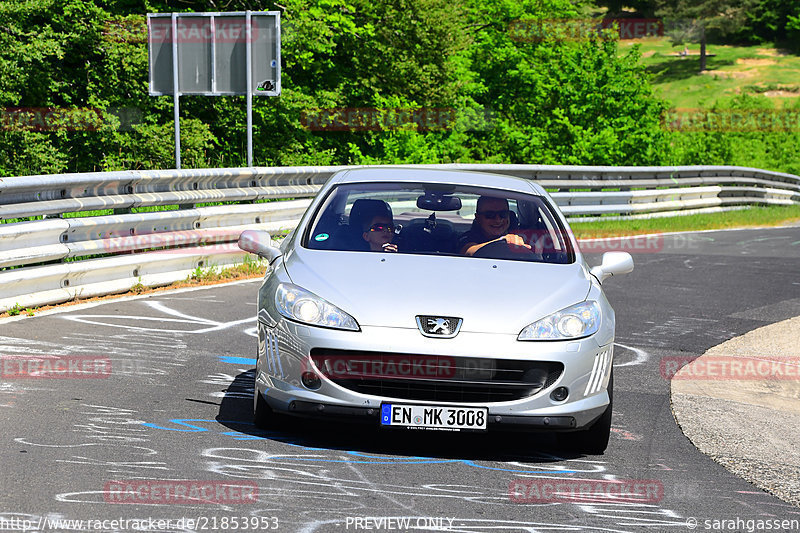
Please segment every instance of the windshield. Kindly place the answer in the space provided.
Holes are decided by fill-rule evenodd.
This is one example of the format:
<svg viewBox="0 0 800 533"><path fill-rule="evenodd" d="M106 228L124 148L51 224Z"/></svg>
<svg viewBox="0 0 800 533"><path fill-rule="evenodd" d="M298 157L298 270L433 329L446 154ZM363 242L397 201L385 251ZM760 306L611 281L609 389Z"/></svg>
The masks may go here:
<svg viewBox="0 0 800 533"><path fill-rule="evenodd" d="M495 189L453 185L401 183L352 183L338 186L332 189L322 204L304 236L302 245L310 249L436 255L458 255L485 258L556 263L573 263L574 255L565 231L546 200L539 196Z"/></svg>

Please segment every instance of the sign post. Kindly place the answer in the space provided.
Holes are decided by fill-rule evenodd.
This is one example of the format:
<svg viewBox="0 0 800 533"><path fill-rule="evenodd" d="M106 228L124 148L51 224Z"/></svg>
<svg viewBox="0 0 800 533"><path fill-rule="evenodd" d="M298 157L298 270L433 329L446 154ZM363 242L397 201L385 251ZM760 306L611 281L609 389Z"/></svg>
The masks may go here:
<svg viewBox="0 0 800 533"><path fill-rule="evenodd" d="M179 110L179 98L180 96L178 78L178 40L173 37L171 46L172 54L172 80L174 103L174 137L175 151L176 169L181 169L180 152L180 133ZM177 13L171 13L171 30L173 36L177 35Z"/></svg>
<svg viewBox="0 0 800 533"><path fill-rule="evenodd" d="M245 62L246 66L246 113L247 145L247 163L248 167L253 167L252 156L252 87L252 19L251 10L246 11L246 22L245 26L246 36L246 58Z"/></svg>
<svg viewBox="0 0 800 533"><path fill-rule="evenodd" d="M278 96L281 90L280 69L280 13L276 11L258 12L236 12L148 14L149 95L154 96L172 95L174 99L175 145L176 168L181 169L179 108L181 95L204 95L209 96L242 95L246 96L247 130L247 166L253 166L252 114L252 95Z"/></svg>

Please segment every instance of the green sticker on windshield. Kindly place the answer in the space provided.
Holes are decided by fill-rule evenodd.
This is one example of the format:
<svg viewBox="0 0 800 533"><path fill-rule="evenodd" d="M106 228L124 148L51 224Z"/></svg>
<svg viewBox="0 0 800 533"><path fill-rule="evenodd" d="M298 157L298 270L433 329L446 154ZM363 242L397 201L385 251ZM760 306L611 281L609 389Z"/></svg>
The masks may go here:
<svg viewBox="0 0 800 533"><path fill-rule="evenodd" d="M324 241L328 239L329 238L329 234L325 233L321 233L317 235L313 238L317 241Z"/></svg>

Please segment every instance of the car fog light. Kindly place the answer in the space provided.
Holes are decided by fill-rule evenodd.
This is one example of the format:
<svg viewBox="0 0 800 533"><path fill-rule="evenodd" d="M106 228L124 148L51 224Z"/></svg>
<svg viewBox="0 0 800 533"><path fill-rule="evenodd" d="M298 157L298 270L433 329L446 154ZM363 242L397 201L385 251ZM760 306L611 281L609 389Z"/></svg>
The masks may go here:
<svg viewBox="0 0 800 533"><path fill-rule="evenodd" d="M302 374L301 377L302 384L307 388L311 390L315 390L321 388L321 379L317 374L313 372L307 371Z"/></svg>
<svg viewBox="0 0 800 533"><path fill-rule="evenodd" d="M567 398L569 393L568 388L564 387L559 387L552 391L550 396L553 401L557 401L559 402L563 401Z"/></svg>

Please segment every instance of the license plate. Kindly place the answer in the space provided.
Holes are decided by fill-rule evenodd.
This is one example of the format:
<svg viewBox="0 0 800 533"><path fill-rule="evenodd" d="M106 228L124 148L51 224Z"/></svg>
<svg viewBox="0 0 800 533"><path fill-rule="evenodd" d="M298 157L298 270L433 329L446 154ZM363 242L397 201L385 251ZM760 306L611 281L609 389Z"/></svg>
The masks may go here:
<svg viewBox="0 0 800 533"><path fill-rule="evenodd" d="M458 430L462 429L479 430L487 430L488 408L412 405L382 404L381 417L381 425L422 429L441 429Z"/></svg>

